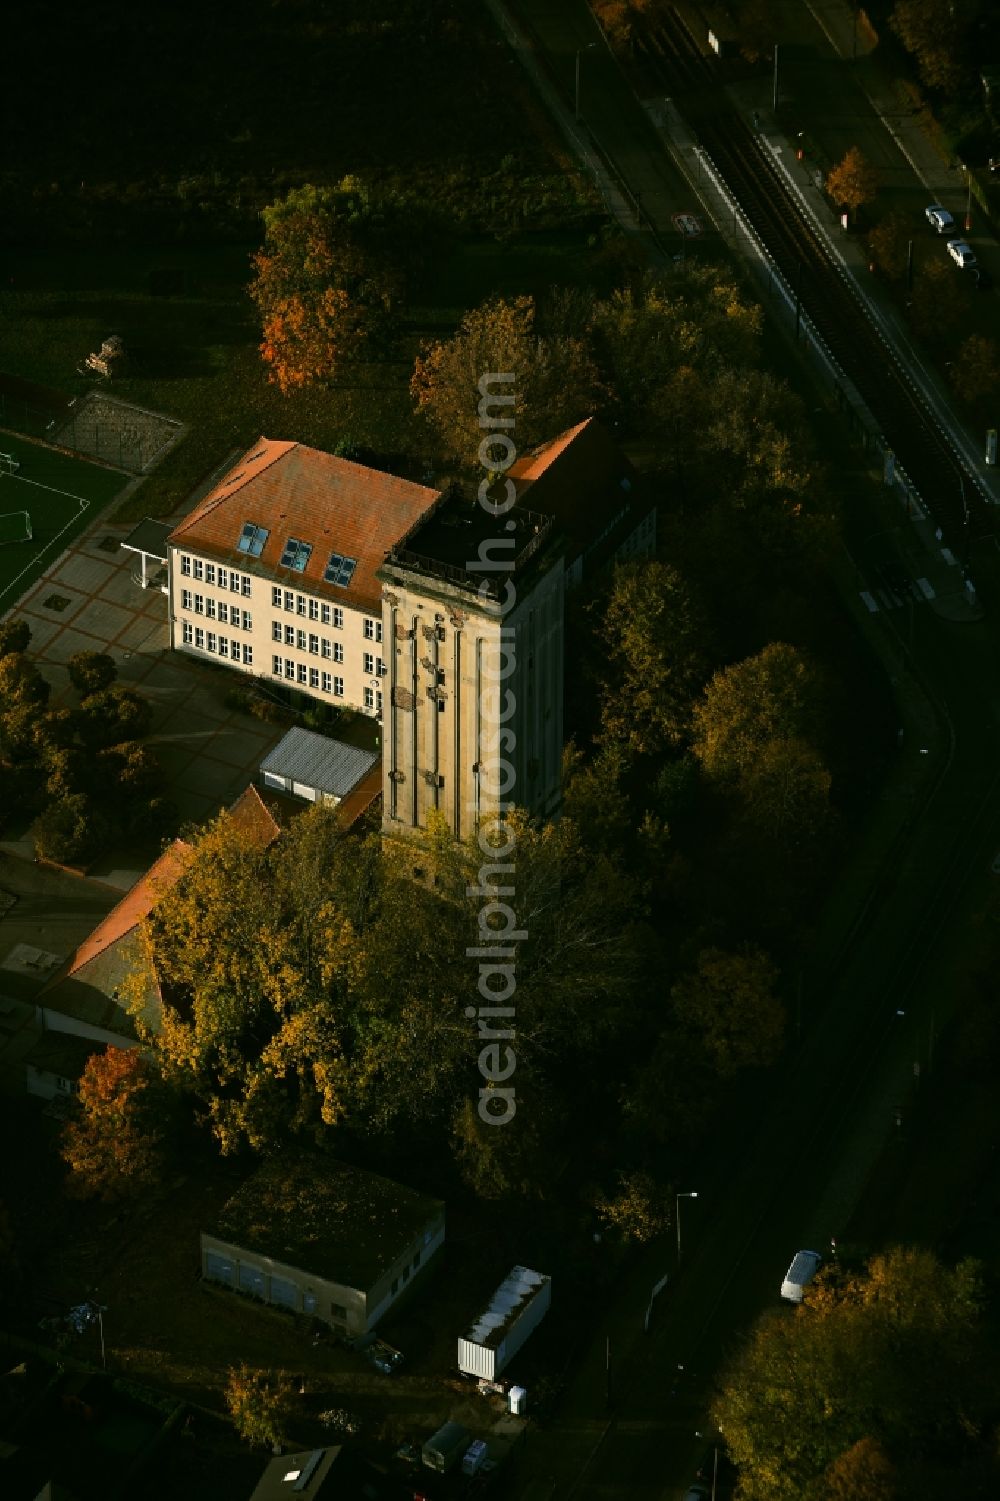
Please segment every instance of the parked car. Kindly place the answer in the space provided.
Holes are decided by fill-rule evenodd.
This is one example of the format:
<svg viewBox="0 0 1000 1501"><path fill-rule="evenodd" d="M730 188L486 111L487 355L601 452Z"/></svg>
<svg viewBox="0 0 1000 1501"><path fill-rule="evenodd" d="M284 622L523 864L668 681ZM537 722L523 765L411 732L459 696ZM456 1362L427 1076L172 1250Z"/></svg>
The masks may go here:
<svg viewBox="0 0 1000 1501"><path fill-rule="evenodd" d="M939 235L954 229L954 220L953 215L939 204L932 204L926 208L925 214L928 221Z"/></svg>
<svg viewBox="0 0 1000 1501"><path fill-rule="evenodd" d="M955 239L947 241L947 250L950 256L961 269L969 269L975 267L977 263L975 254L967 242L960 239Z"/></svg>
<svg viewBox="0 0 1000 1501"><path fill-rule="evenodd" d="M794 1257L781 1286L780 1295L785 1300L796 1303L802 1303L805 1288L815 1275L822 1262L822 1255L812 1250L800 1250Z"/></svg>

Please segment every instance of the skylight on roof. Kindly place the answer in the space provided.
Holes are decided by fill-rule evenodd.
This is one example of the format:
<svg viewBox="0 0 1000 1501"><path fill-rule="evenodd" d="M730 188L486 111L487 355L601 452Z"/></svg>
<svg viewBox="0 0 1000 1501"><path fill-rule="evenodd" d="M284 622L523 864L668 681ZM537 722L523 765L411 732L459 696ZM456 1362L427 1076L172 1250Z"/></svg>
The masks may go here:
<svg viewBox="0 0 1000 1501"><path fill-rule="evenodd" d="M227 478L225 482L227 486L234 484L243 477L244 471L241 470Z"/></svg>
<svg viewBox="0 0 1000 1501"><path fill-rule="evenodd" d="M312 553L312 545L294 538L289 538L286 542L280 561L281 566L286 567L294 571L303 572Z"/></svg>
<svg viewBox="0 0 1000 1501"><path fill-rule="evenodd" d="M246 461L247 463L251 463L263 457L266 451L265 449L261 449L250 455Z"/></svg>
<svg viewBox="0 0 1000 1501"><path fill-rule="evenodd" d="M346 588L350 583L357 565L356 559L333 553L330 558L324 573L324 581Z"/></svg>
<svg viewBox="0 0 1000 1501"><path fill-rule="evenodd" d="M243 527L237 546L238 550L252 557L260 557L269 536L269 530L247 521Z"/></svg>

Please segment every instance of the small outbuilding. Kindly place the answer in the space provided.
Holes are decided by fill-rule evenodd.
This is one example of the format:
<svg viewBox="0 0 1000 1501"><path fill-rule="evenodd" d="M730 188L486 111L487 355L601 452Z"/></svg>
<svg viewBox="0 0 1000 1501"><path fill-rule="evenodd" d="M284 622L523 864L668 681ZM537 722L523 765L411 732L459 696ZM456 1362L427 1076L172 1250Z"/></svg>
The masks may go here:
<svg viewBox="0 0 1000 1501"><path fill-rule="evenodd" d="M437 1432L422 1445L421 1456L423 1465L442 1474L448 1473L460 1462L469 1446L472 1436L467 1428L456 1422L448 1421Z"/></svg>
<svg viewBox="0 0 1000 1501"><path fill-rule="evenodd" d="M295 1312L308 1315L351 1337L368 1333L397 1301L422 1277L445 1240L445 1204L373 1173L318 1156L297 1156L294 1160L270 1159L226 1204L213 1228L200 1236L203 1278Z"/></svg>
<svg viewBox="0 0 1000 1501"><path fill-rule="evenodd" d="M304 800L336 806L357 787L360 782L378 766L379 758L373 752L294 726L267 755L259 767L264 787L283 792Z"/></svg>

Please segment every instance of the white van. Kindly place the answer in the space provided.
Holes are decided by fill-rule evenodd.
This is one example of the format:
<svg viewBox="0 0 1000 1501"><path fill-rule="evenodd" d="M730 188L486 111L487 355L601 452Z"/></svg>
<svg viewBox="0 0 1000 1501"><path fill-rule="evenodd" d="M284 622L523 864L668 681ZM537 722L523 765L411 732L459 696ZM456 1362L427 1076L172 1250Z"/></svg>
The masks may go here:
<svg viewBox="0 0 1000 1501"><path fill-rule="evenodd" d="M811 1250L800 1250L794 1257L780 1289L780 1297L794 1303L799 1303L803 1301L805 1287L815 1275L824 1258L818 1253Z"/></svg>

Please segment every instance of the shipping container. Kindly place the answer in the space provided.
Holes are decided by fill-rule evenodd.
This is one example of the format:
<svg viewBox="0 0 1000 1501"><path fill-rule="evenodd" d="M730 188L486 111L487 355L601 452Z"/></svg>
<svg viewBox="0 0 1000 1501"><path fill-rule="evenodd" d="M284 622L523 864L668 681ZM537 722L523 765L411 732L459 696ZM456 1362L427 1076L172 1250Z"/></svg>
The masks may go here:
<svg viewBox="0 0 1000 1501"><path fill-rule="evenodd" d="M472 1436L465 1427L449 1420L435 1434L422 1445L421 1456L423 1465L442 1474L448 1474L461 1459L469 1445Z"/></svg>
<svg viewBox="0 0 1000 1501"><path fill-rule="evenodd" d="M461 1372L494 1381L537 1326L550 1306L551 1278L517 1265L495 1292L486 1310L458 1341L458 1365Z"/></svg>

